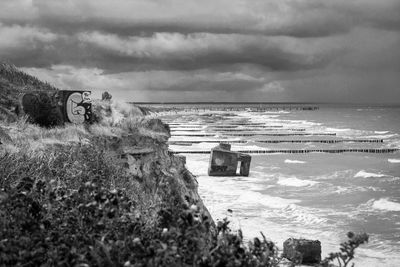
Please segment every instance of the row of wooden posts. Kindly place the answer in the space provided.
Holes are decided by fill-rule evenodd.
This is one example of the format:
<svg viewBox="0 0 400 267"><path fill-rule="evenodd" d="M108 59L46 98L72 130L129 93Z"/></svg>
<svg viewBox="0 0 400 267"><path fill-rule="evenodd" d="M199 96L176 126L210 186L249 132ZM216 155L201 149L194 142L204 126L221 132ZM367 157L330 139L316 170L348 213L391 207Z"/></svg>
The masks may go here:
<svg viewBox="0 0 400 267"><path fill-rule="evenodd" d="M215 130L219 132L231 132L246 131L250 131L249 129L230 129L232 128L227 129L219 128ZM172 132L197 132L201 131L201 129L172 129ZM292 131L304 131L307 129L303 128L286 128L281 130ZM251 129L251 131L276 131L277 130L272 128L269 128L265 129Z"/></svg>
<svg viewBox="0 0 400 267"><path fill-rule="evenodd" d="M296 132L292 133L224 133L225 136L336 136L336 133L299 133ZM202 134L174 134L171 136L190 137L200 137L215 136L219 134L217 133L206 133Z"/></svg>
<svg viewBox="0 0 400 267"><path fill-rule="evenodd" d="M319 110L319 106L294 106L296 105L290 106L271 106L249 107L218 107L214 106L196 107L185 108L183 107L175 107L160 109L159 111L155 111L155 113L170 112L197 112L218 111L227 111L225 112L234 111L248 111L255 112L274 111L278 111L282 110L284 111L299 110L310 111Z"/></svg>
<svg viewBox="0 0 400 267"><path fill-rule="evenodd" d="M360 149L354 148L356 149L297 149L271 150L242 150L232 151L234 152L250 154L273 154L277 153L292 154L317 153L343 153L347 152L370 153L377 153L381 154L386 153L392 153L400 151L400 149L396 148L380 148ZM187 151L181 150L183 151L170 151L170 153L175 154L210 154L210 151Z"/></svg>
<svg viewBox="0 0 400 267"><path fill-rule="evenodd" d="M383 139L330 139L332 140L327 139L325 140L253 140L254 142L267 143L348 143L346 142L353 143L383 143ZM186 141L171 141L168 143L177 145L182 144L187 144L192 143L190 144L196 143L194 144L201 143L219 143L223 142L228 143L247 143L250 141L244 140L231 140L227 141L221 140L187 140L189 141L184 140Z"/></svg>

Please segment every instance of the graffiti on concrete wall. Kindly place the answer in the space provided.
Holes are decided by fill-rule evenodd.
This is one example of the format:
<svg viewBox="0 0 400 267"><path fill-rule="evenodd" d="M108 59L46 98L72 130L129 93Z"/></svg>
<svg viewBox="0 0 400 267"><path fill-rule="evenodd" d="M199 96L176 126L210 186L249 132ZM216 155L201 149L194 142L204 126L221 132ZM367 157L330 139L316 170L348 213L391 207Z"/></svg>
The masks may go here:
<svg viewBox="0 0 400 267"><path fill-rule="evenodd" d="M23 114L28 115L30 121L38 124L42 126L55 126L62 125L66 122L77 124L91 121L92 113L91 91L80 91L58 90L56 91L35 91L24 93L21 97L20 102Z"/></svg>
<svg viewBox="0 0 400 267"><path fill-rule="evenodd" d="M91 99L90 97L91 93L87 91L83 92L73 92L68 96L66 100L65 105L66 111L65 109L67 119L72 123L79 124L80 124L86 121L89 121L91 117Z"/></svg>
<svg viewBox="0 0 400 267"><path fill-rule="evenodd" d="M23 95L21 102L24 113L29 116L30 121L38 124L42 126L54 126L62 124L62 114L54 101L52 100L53 98L49 93L43 92L30 92L32 93L27 93Z"/></svg>

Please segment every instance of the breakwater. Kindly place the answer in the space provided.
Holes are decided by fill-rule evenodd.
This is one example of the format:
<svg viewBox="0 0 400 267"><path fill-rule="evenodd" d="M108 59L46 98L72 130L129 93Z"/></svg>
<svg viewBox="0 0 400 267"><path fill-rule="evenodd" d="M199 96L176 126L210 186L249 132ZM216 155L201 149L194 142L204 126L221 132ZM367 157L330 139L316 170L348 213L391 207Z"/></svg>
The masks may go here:
<svg viewBox="0 0 400 267"><path fill-rule="evenodd" d="M215 131L222 132L234 132L247 131L251 130L248 128L242 129L233 129L217 128L219 129L215 129ZM174 128L170 129L173 130L170 132L198 132L201 130L197 129L172 129ZM307 129L303 128L286 128L282 130L291 131L304 131ZM277 130L272 128L269 128L265 129L251 129L253 131L275 131Z"/></svg>
<svg viewBox="0 0 400 267"><path fill-rule="evenodd" d="M209 112L223 111L224 112L237 112L248 111L252 112L285 111L312 111L319 110L319 106L311 104L281 103L131 103L144 107L154 113L176 113Z"/></svg>
<svg viewBox="0 0 400 267"><path fill-rule="evenodd" d="M336 136L336 133L224 133L225 136ZM215 136L219 134L217 133L203 133L201 134L174 134L171 136L195 137L200 137Z"/></svg>
<svg viewBox="0 0 400 267"><path fill-rule="evenodd" d="M366 149L358 149L352 148L354 149L292 149L270 150L236 150L232 152L236 152L250 154L274 154L278 153L291 154L319 153L343 153L347 152L368 153L376 153L380 154L387 153L392 153L400 151L400 149L394 148L380 148L372 149L374 148ZM210 150L201 150L203 151L195 150L183 150L181 151L170 151L170 153L175 154L210 154Z"/></svg>
<svg viewBox="0 0 400 267"><path fill-rule="evenodd" d="M334 139L328 140L330 139L322 140L307 140L301 139L303 140L255 140L252 142L269 143L383 143L383 139ZM186 140L184 141L171 141L168 143L177 145L184 144L188 144L209 143L222 143L220 142L229 143L249 143L249 141L243 140Z"/></svg>

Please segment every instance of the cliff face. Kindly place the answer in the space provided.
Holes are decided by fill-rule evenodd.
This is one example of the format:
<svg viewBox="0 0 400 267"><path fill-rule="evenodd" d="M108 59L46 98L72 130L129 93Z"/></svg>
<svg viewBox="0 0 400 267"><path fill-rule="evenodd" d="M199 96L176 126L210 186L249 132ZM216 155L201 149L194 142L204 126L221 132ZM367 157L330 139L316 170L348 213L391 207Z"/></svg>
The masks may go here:
<svg viewBox="0 0 400 267"><path fill-rule="evenodd" d="M170 153L166 142L170 136L169 127L163 123L158 119L150 119L146 121L147 127L152 132L151 136L146 136L139 132L126 134L119 136L97 136L93 142L105 149L111 158L126 170L130 177L141 183L149 194L157 196L161 201L173 201L175 205L185 205L189 207L195 204L208 218L212 218L204 205L198 193L198 183L195 176L185 167L186 159L185 157Z"/></svg>
<svg viewBox="0 0 400 267"><path fill-rule="evenodd" d="M141 195L157 200L155 211L171 204L176 207L196 205L197 209L211 219L210 215L203 203L198 193L198 185L195 177L185 168L185 158L169 153L167 142L170 136L169 127L157 119L152 119L145 116L148 112L144 109L127 104L110 101L93 101L94 124L88 125L76 125L68 124L64 127L46 129L18 120L14 110L19 101L19 94L32 90L54 91L58 89L19 70L15 66L0 62L0 155L5 154L15 158L25 157L33 162L45 160L54 165L51 172L35 167L31 168L21 158L21 168L31 175L33 180L43 180L47 182L56 179L67 179L64 183L68 189L75 190L76 181L83 181L88 178L93 170L87 167L92 160L80 152L80 146L93 146L94 151L101 150L108 156L110 169L117 170L114 174L103 175L105 179L114 179L118 176L122 179L134 180L140 190L146 191ZM74 155L63 154L65 150L75 149ZM10 170L15 183L21 178ZM119 185L123 191L124 183L120 181ZM95 169L102 169L95 165ZM60 157L65 159L57 161ZM10 162L16 160L10 158Z"/></svg>

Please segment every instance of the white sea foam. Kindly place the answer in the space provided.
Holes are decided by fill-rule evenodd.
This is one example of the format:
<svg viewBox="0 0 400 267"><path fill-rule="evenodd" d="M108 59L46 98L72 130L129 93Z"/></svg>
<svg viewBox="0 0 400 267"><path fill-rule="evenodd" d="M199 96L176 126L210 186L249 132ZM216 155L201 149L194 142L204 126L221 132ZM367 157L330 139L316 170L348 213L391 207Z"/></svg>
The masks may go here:
<svg viewBox="0 0 400 267"><path fill-rule="evenodd" d="M386 134L384 135L373 135L365 136L365 138L379 138L377 139L382 138L380 139L385 138L383 139L388 138L390 138L398 135L396 134Z"/></svg>
<svg viewBox="0 0 400 267"><path fill-rule="evenodd" d="M382 198L378 200L375 200L372 205L373 208L375 209L391 211L400 211L400 203L391 201L387 198Z"/></svg>
<svg viewBox="0 0 400 267"><path fill-rule="evenodd" d="M325 223L328 220L315 214L316 210L299 206L295 204L290 204L284 209L283 213L288 213L287 216L288 217L292 220L303 225L312 225L321 224Z"/></svg>
<svg viewBox="0 0 400 267"><path fill-rule="evenodd" d="M400 159L388 159L388 162L391 163L400 163Z"/></svg>
<svg viewBox="0 0 400 267"><path fill-rule="evenodd" d="M280 178L277 183L281 185L286 186L299 187L312 186L318 183L319 182L308 180L303 180L293 177L291 178Z"/></svg>
<svg viewBox="0 0 400 267"><path fill-rule="evenodd" d="M344 128L329 128L329 127L325 129L326 131L335 132L343 132L352 131L352 129Z"/></svg>
<svg viewBox="0 0 400 267"><path fill-rule="evenodd" d="M295 160L286 159L284 162L288 164L303 164L307 163L305 161Z"/></svg>
<svg viewBox="0 0 400 267"><path fill-rule="evenodd" d="M386 134L390 131L374 131L375 134Z"/></svg>
<svg viewBox="0 0 400 267"><path fill-rule="evenodd" d="M171 128L172 131L186 132L190 131L191 132L199 132L201 133L205 131L202 131L206 128L205 127L199 128L192 128L186 127L188 128L184 127L186 128Z"/></svg>
<svg viewBox="0 0 400 267"><path fill-rule="evenodd" d="M340 186L338 186L336 190L335 189L334 193L341 194L347 193L349 190L349 188Z"/></svg>
<svg viewBox="0 0 400 267"><path fill-rule="evenodd" d="M170 143L169 148L174 151L200 151L207 150L207 151L217 146L219 144L213 143L203 142L197 144L195 143L190 146L184 145L177 145L171 144ZM255 150L264 150L265 148L259 146L253 145L248 146L244 145L232 145L231 147L231 151Z"/></svg>
<svg viewBox="0 0 400 267"><path fill-rule="evenodd" d="M234 144L231 146L231 150L233 151L242 150L264 150L265 148L259 146L253 145L238 145Z"/></svg>
<svg viewBox="0 0 400 267"><path fill-rule="evenodd" d="M378 177L382 177L386 176L384 174L380 174L367 172L363 170L360 171L354 175L354 177L359 178L359 177L364 178L376 177L380 178Z"/></svg>
<svg viewBox="0 0 400 267"><path fill-rule="evenodd" d="M280 197L276 197L262 194L257 192L243 192L237 200L238 203L245 204L256 204L266 206L270 208L279 209L286 208L288 205L300 202L300 200L294 199L285 199Z"/></svg>

